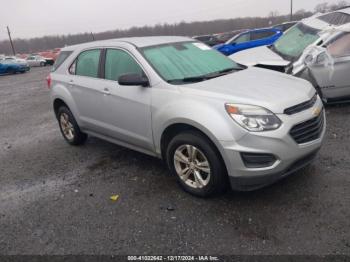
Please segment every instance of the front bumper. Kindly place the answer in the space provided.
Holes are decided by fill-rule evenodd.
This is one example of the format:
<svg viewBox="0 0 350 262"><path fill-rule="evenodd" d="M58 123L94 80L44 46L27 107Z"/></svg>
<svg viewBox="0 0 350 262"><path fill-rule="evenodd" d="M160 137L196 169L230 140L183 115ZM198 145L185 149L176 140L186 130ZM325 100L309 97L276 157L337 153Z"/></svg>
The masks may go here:
<svg viewBox="0 0 350 262"><path fill-rule="evenodd" d="M316 156L318 151L322 145L322 142L325 134L326 126L325 114L324 109L322 112L324 120L323 128L320 137L310 142L299 144L293 139L289 133L293 126L315 117L314 113L316 109L324 108L319 98L314 107L293 115L286 115L282 114L277 116L282 120L283 124L278 130L266 132L254 133L249 132L239 140L230 142L225 141L221 141L224 153L223 157L227 168L232 189L242 191L251 191L271 184L295 172L311 163ZM242 153L272 154L276 157L276 161L269 167L257 168L248 168L242 159L241 154Z"/></svg>

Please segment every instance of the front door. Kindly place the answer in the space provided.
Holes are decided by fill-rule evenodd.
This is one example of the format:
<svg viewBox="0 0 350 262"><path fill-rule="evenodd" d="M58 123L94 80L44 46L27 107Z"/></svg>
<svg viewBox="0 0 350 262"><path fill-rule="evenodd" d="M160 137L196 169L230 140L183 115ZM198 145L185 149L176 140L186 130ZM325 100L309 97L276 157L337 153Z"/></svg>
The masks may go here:
<svg viewBox="0 0 350 262"><path fill-rule="evenodd" d="M151 96L152 88L137 86L123 86L118 84L118 79L121 75L133 73L134 74L144 74L143 70L139 64L131 54L126 51L119 49L106 49L103 86L104 90L109 93L105 95L105 102L108 109L105 113L105 117L109 130L109 135L116 139L134 146L141 147L147 150L153 150L153 144L151 118Z"/></svg>

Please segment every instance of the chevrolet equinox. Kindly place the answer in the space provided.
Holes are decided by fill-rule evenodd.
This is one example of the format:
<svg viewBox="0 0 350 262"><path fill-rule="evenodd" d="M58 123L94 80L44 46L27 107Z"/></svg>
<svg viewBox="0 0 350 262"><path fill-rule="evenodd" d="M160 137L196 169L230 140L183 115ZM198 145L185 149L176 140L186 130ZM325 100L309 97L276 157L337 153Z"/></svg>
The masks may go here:
<svg viewBox="0 0 350 262"><path fill-rule="evenodd" d="M246 68L205 45L192 39L183 37L142 37L110 40L77 45L64 48L47 80L51 91L52 104L64 139L71 145L78 145L84 143L88 134L131 149L139 151L163 159L184 190L198 196L208 196L222 192L229 184L232 189L246 191L258 189L289 175L311 163L321 146L325 131L325 114L321 100L312 85L307 81L272 71L259 68Z"/></svg>

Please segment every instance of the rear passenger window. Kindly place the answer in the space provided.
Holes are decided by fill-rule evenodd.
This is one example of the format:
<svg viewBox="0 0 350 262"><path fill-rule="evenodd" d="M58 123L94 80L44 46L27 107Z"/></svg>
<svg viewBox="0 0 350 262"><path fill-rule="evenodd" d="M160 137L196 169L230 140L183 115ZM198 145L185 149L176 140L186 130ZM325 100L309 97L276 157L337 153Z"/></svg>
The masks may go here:
<svg viewBox="0 0 350 262"><path fill-rule="evenodd" d="M117 81L120 76L127 74L137 74L142 75L144 74L142 69L139 65L134 59L133 57L126 52L121 50L113 49L108 49L106 53L105 72L105 78L110 80L114 80Z"/></svg>
<svg viewBox="0 0 350 262"><path fill-rule="evenodd" d="M258 40L267 38L272 37L275 33L272 31L266 31L262 32L255 32L251 33L251 39L254 40Z"/></svg>
<svg viewBox="0 0 350 262"><path fill-rule="evenodd" d="M89 50L81 53L78 57L75 63L75 70L74 70L76 75L92 77L96 78L98 77L100 54L101 50Z"/></svg>

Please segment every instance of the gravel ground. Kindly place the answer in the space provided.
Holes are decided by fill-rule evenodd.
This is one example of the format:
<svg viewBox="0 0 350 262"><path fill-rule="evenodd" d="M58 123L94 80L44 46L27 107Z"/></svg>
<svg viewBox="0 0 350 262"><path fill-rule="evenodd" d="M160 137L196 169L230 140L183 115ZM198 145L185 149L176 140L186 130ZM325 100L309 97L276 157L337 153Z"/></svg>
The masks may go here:
<svg viewBox="0 0 350 262"><path fill-rule="evenodd" d="M315 163L310 167L270 187L254 192L247 193L229 192L222 196L210 199L195 198L181 191L160 160L93 138L81 147L72 147L65 143L60 133L49 102L49 93L44 79L49 72L49 68L34 68L27 74L0 76L0 254L217 254L322 254L350 254L350 123L349 119L350 105L327 107L328 127L325 143ZM109 199L112 194L119 194L119 199L114 202Z"/></svg>

